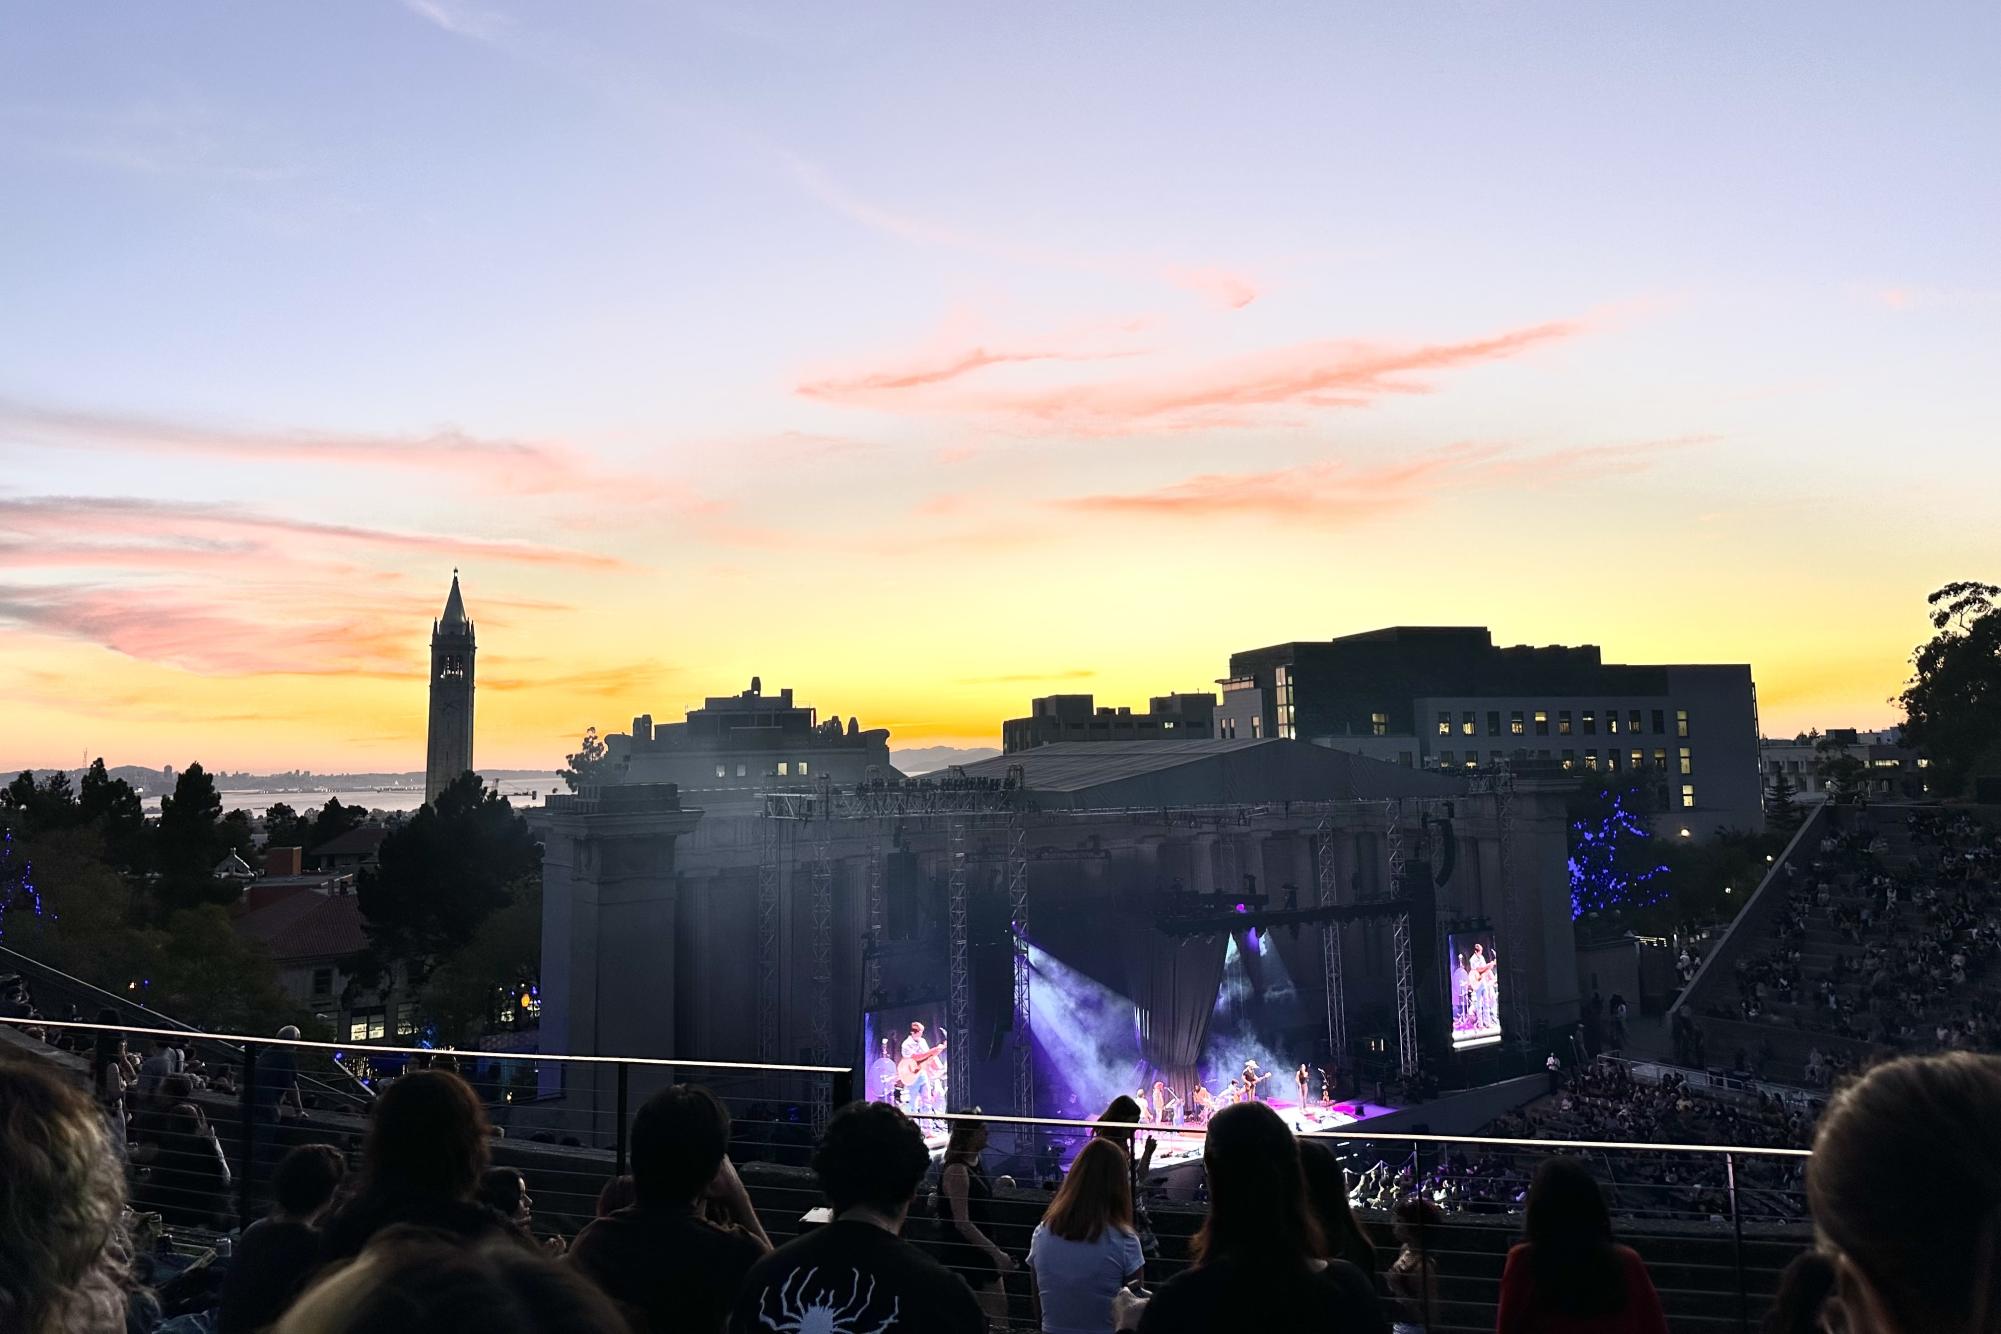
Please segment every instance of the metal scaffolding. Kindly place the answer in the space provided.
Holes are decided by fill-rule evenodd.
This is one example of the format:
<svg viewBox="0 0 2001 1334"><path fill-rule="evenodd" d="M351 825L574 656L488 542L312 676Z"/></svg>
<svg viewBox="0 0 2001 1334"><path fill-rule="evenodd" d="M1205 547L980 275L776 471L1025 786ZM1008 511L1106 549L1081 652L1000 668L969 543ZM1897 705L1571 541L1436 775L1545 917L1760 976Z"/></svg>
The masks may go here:
<svg viewBox="0 0 2001 1334"><path fill-rule="evenodd" d="M1393 918L1393 927L1395 983L1400 1073L1408 1080L1419 1072L1421 1062L1417 1026L1410 916L1406 913Z"/></svg>
<svg viewBox="0 0 2001 1334"><path fill-rule="evenodd" d="M1012 977L1013 1073L1014 1114L1025 1117L1034 1115L1033 1047L1031 1023L1031 973L1028 954L1029 922L1026 835L1026 805L1021 766L1009 767L1005 787L1011 798L1008 807L1006 869L1009 906Z"/></svg>
<svg viewBox="0 0 2001 1334"><path fill-rule="evenodd" d="M778 844L781 834L778 822L766 818L758 823L759 854L757 886L757 1035L759 1060L766 1062L779 1060L779 897Z"/></svg>
<svg viewBox="0 0 2001 1334"><path fill-rule="evenodd" d="M1529 1006L1526 963L1526 936L1522 921L1522 906L1512 864L1515 820L1514 803L1514 775L1504 765L1490 776L1490 786L1495 799L1499 846L1498 858L1503 890L1503 921L1509 940L1509 951L1503 958L1501 967L1508 1001L1508 1018L1518 1045L1525 1048L1532 1044L1532 1014Z"/></svg>
<svg viewBox="0 0 2001 1334"><path fill-rule="evenodd" d="M1326 1020L1332 1079L1338 1085L1348 1068L1349 1052L1343 969L1343 941L1341 923L1329 922L1322 931L1322 957L1326 1007ZM1322 813L1315 831L1317 904L1322 908L1334 907L1338 898L1338 867L1334 851L1332 810Z"/></svg>
<svg viewBox="0 0 2001 1334"><path fill-rule="evenodd" d="M948 1102L950 1111L965 1111L971 1104L970 1076L971 1072L969 1031L971 1011L971 990L968 957L967 827L964 812L954 812L948 825L948 952L949 960L948 1005L953 1037L961 1044L959 1054L948 1057Z"/></svg>
<svg viewBox="0 0 2001 1334"><path fill-rule="evenodd" d="M833 831L831 780L823 778L820 784L820 797L811 826L815 838L811 888L812 983L813 998L810 1028L812 1064L830 1064L832 1048L833 974L832 918L832 890L833 870L831 850Z"/></svg>

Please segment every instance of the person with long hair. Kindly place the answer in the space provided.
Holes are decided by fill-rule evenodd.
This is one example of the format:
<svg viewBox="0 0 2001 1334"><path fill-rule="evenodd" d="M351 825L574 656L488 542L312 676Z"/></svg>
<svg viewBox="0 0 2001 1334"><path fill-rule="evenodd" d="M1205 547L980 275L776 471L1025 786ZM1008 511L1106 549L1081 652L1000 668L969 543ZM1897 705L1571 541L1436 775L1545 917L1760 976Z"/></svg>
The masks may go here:
<svg viewBox="0 0 2001 1334"><path fill-rule="evenodd" d="M1658 1295L1643 1261L1634 1251L1616 1242L1599 1185L1577 1159L1559 1156L1544 1160L1537 1168L1528 1191L1525 1221L1526 1240L1510 1250L1503 1270L1496 1334L1666 1334L1667 1326Z"/></svg>
<svg viewBox="0 0 2001 1334"><path fill-rule="evenodd" d="M1385 1275L1392 1298L1393 1334L1424 1334L1439 1320L1438 1270L1434 1252L1437 1231L1443 1222L1443 1212L1433 1201L1415 1194L1398 1202L1392 1212L1393 1234L1401 1249Z"/></svg>
<svg viewBox="0 0 2001 1334"><path fill-rule="evenodd" d="M631 1327L613 1303L586 1279L557 1261L512 1242L494 1238L472 1244L428 1229L400 1225L383 1229L355 1260L330 1271L299 1297L275 1328L276 1334L388 1334L410 1330L431 1334L569 1334L573 1331L625 1331Z"/></svg>
<svg viewBox="0 0 2001 1334"><path fill-rule="evenodd" d="M329 1261L357 1256L375 1233L394 1224L408 1223L472 1240L498 1235L529 1245L504 1217L475 1199L475 1192L488 1161L489 1126L483 1108L470 1087L456 1074L432 1068L398 1078L374 1103L363 1146L360 1190L325 1223L322 1255Z"/></svg>
<svg viewBox="0 0 2001 1334"><path fill-rule="evenodd" d="M13 1334L118 1334L125 1329L130 1285L131 1244L123 1223L126 1194L121 1162L112 1150L107 1124L95 1102L44 1062L0 1054L0 1329Z"/></svg>
<svg viewBox="0 0 2001 1334"><path fill-rule="evenodd" d="M1278 1113L1259 1102L1219 1110L1210 1125L1203 1152L1209 1199L1208 1215L1190 1247L1191 1267L1165 1283L1145 1306L1137 1327L1143 1334L1207 1334L1217 1330L1319 1331L1325 1334L1385 1334L1389 1325L1369 1278L1347 1261L1325 1259L1325 1243L1309 1205L1297 1143ZM1129 1326L1133 1299L1121 1297L1121 1327Z"/></svg>
<svg viewBox="0 0 2001 1334"><path fill-rule="evenodd" d="M1836 1274L1833 1262L1822 1252L1810 1249L1795 1257L1783 1272L1773 1304L1760 1326L1760 1334L1819 1334L1823 1329L1823 1310L1834 1289Z"/></svg>
<svg viewBox="0 0 2001 1334"><path fill-rule="evenodd" d="M1373 1279L1378 1272L1379 1263L1376 1247L1352 1211L1345 1168L1332 1148L1319 1140L1299 1140L1298 1149L1310 1205L1324 1242L1323 1258L1347 1260Z"/></svg>
<svg viewBox="0 0 2001 1334"><path fill-rule="evenodd" d="M92 1092L105 1117L113 1146L122 1159L128 1152L127 1139L130 1090L136 1081L127 1063L127 1042L123 1033L110 1029L97 1029L94 1034L90 1064L90 1076ZM115 1024L118 1019L117 1011L107 1008L98 1013L99 1024Z"/></svg>
<svg viewBox="0 0 2001 1334"><path fill-rule="evenodd" d="M1039 1308L1042 1334L1112 1334L1113 1302L1123 1285L1140 1280L1146 1259L1134 1223L1127 1154L1111 1140L1100 1138L1085 1142L1032 1237L1028 1260Z"/></svg>
<svg viewBox="0 0 2001 1334"><path fill-rule="evenodd" d="M1836 1271L1828 1324L1859 1334L1990 1334L2001 1326L2001 1157L1994 1149L1996 1127L2001 1125L2001 1057L1958 1051L1886 1062L1835 1094L1823 1111L1806 1173L1807 1194L1819 1241Z"/></svg>
<svg viewBox="0 0 2001 1334"><path fill-rule="evenodd" d="M947 1265L962 1276L975 1293L990 1324L1004 1326L1007 1319L1006 1297L1002 1277L1018 1268L1017 1262L991 1239L993 1188L981 1162L989 1137L986 1123L978 1120L954 1120L940 1173L938 1217L943 1241L942 1257Z"/></svg>

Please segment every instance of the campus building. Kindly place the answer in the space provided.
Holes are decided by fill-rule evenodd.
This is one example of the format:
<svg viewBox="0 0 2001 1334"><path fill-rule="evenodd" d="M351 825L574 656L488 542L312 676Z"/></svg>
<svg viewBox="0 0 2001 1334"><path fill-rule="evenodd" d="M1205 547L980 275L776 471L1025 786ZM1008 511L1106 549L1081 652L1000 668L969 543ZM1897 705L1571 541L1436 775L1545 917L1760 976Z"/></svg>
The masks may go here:
<svg viewBox="0 0 2001 1334"><path fill-rule="evenodd" d="M1193 692L1151 697L1146 711L1135 713L1129 706L1097 707L1092 694L1061 694L1033 699L1029 716L1003 721L1003 752L1009 754L1052 743L1155 740L1199 740L1212 738L1216 699L1212 692Z"/></svg>

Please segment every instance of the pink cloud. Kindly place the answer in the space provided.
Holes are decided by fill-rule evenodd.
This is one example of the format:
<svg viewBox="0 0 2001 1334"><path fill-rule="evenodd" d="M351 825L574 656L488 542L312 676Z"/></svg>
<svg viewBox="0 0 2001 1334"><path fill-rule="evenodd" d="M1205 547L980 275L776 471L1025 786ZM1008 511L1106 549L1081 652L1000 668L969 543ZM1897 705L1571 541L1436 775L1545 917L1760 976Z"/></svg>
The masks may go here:
<svg viewBox="0 0 2001 1334"><path fill-rule="evenodd" d="M242 507L130 497L41 496L0 499L0 540L17 553L44 539L78 553L86 564L111 564L113 551L126 550L138 564L157 560L196 562L218 552L240 559L245 553L263 550L289 552L290 544L305 540L364 550L425 552L439 557L482 557L522 564L607 569L625 566L618 558L592 552L525 541L421 533L275 516Z"/></svg>
<svg viewBox="0 0 2001 1334"><path fill-rule="evenodd" d="M1171 265L1163 269L1163 277L1175 286L1207 297L1231 309L1241 309L1256 300L1260 291L1245 275L1218 268L1193 268Z"/></svg>
<svg viewBox="0 0 2001 1334"><path fill-rule="evenodd" d="M1025 431L1110 437L1150 430L1183 431L1270 424L1290 411L1364 407L1388 395L1428 394L1437 373L1510 359L1580 333L1584 324L1566 319L1455 342L1399 346L1350 340L1304 343L1196 367L1160 371L1142 378L1088 381L1049 388L1004 389L957 383L1004 359L979 348L915 367L905 366L820 380L800 387L801 394L851 406L917 413L975 415ZM1071 354L1062 360L1097 360Z"/></svg>
<svg viewBox="0 0 2001 1334"><path fill-rule="evenodd" d="M1146 518L1252 517L1267 520L1346 524L1417 508L1444 492L1528 482L1568 481L1643 470L1665 452L1712 442L1717 437L1691 436L1661 440L1520 454L1499 443L1460 443L1391 462L1360 466L1333 460L1259 472L1202 474L1150 490L1077 496L1047 502L1055 508L1073 512Z"/></svg>
<svg viewBox="0 0 2001 1334"><path fill-rule="evenodd" d="M796 392L805 397L838 402L943 384L994 366L1049 362L1089 362L1136 355L1130 351L1027 350L997 351L975 347L929 364L881 370L806 382L798 386Z"/></svg>

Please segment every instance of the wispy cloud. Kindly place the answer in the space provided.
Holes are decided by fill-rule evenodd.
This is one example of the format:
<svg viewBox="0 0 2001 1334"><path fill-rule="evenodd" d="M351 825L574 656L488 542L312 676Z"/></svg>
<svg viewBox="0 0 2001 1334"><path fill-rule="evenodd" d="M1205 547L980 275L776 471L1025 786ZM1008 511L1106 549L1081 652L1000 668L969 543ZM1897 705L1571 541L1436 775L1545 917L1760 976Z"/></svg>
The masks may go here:
<svg viewBox="0 0 2001 1334"><path fill-rule="evenodd" d="M825 402L911 413L973 415L1022 431L1109 437L1147 430L1179 431L1268 423L1277 412L1363 407L1387 396L1429 394L1439 373L1510 359L1577 334L1585 327L1581 321L1559 320L1457 341L1404 345L1348 340L1303 343L1194 367L1164 368L1142 377L1081 382L1047 388L1009 389L964 382L1002 361L1031 359L1023 356L998 356L980 347L920 364L894 366L801 384L799 393ZM1049 352L1032 359L1098 360Z"/></svg>
<svg viewBox="0 0 2001 1334"><path fill-rule="evenodd" d="M631 662L600 664L583 671L482 677L478 684L481 690L507 693L558 690L567 695L606 697L628 696L657 686L666 678L676 675L677 670L650 659Z"/></svg>
<svg viewBox="0 0 2001 1334"><path fill-rule="evenodd" d="M0 497L0 547L46 540L93 557L78 563L98 565L114 563L112 553L123 549L138 564L156 555L204 558L221 552L235 557L304 540L366 550L427 553L443 558L475 556L524 564L604 569L623 567L622 559L594 552L527 541L417 532L286 517L239 506L130 497L84 496Z"/></svg>
<svg viewBox="0 0 2001 1334"><path fill-rule="evenodd" d="M784 148L772 148L787 174L811 197L838 214L869 229L917 245L966 253L1027 267L1084 272L1176 288L1233 310L1249 305L1261 292L1258 284L1251 276L1220 265L1183 263L1127 254L1098 254L1075 249L1029 245L976 234L887 207L860 196L817 165Z"/></svg>
<svg viewBox="0 0 2001 1334"><path fill-rule="evenodd" d="M1092 494L1049 501L1051 507L1070 512L1143 518L1202 520L1233 517L1334 526L1362 522L1416 508L1447 492L1503 485L1542 485L1645 470L1663 454L1716 441L1714 436L1690 436L1650 441L1527 452L1499 443L1462 442L1391 461L1361 464L1336 459L1265 471L1201 474L1167 485L1134 492Z"/></svg>
<svg viewBox="0 0 2001 1334"><path fill-rule="evenodd" d="M514 22L509 15L453 0L401 0L403 8L446 32L484 42L497 41L511 30Z"/></svg>

